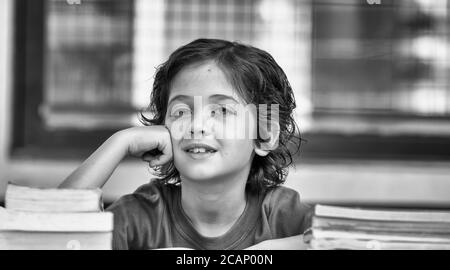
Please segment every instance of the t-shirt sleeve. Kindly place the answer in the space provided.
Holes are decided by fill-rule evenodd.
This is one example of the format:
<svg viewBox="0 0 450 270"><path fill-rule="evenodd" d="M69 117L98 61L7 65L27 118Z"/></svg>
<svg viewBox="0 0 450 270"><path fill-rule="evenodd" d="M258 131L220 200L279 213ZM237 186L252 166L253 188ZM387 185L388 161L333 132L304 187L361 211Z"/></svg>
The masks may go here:
<svg viewBox="0 0 450 270"><path fill-rule="evenodd" d="M114 216L113 243L113 249L152 249L168 245L167 230L168 232L167 220L163 224L165 208L159 186L151 182L140 187L132 194L126 195L120 198L105 210L112 212Z"/></svg>
<svg viewBox="0 0 450 270"><path fill-rule="evenodd" d="M129 220L127 212L127 209L129 209L132 199L129 195L121 198L108 207L106 210L112 212L114 217L113 241L112 246L114 250L125 250L129 249L128 242L128 238Z"/></svg>
<svg viewBox="0 0 450 270"><path fill-rule="evenodd" d="M284 187L281 187L271 190L263 202L267 216L267 220L269 224L271 232L273 238L283 238L302 234L310 227L311 221L311 212L312 208L307 204L301 202L299 193L294 190Z"/></svg>

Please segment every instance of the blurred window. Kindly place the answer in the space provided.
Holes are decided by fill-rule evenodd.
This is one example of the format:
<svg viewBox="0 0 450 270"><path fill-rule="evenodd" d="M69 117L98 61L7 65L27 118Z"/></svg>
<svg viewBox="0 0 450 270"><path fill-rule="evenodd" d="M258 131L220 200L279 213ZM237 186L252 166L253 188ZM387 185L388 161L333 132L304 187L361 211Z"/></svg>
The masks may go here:
<svg viewBox="0 0 450 270"><path fill-rule="evenodd" d="M59 155L75 157L90 152L115 131L138 124L138 112L148 105L156 66L163 62L174 49L199 37L230 39L252 44L271 52L288 74L296 91L297 99L304 100L301 113L308 113L310 84L310 6L308 1L274 0L153 0L18 0L16 6L17 17L16 56L16 111L14 150L15 155Z"/></svg>
<svg viewBox="0 0 450 270"><path fill-rule="evenodd" d="M297 104L296 117L303 135L309 142L303 146L304 157L427 158L450 158L449 144L450 84L449 73L450 59L449 0L396 0L381 0L379 5L366 0L112 0L16 0L15 91L14 151L15 155L60 156L78 157L90 152L115 131L138 124L137 113L148 105L156 67L163 62L174 49L199 37L220 38L241 41L269 51L285 71L295 92Z"/></svg>
<svg viewBox="0 0 450 270"><path fill-rule="evenodd" d="M386 0L376 1L354 0L313 0L313 68L312 95L313 109L310 132L323 135L331 134L323 140L311 137L312 144L310 148L318 154L330 154L340 155L347 153L354 156L367 155L377 157L449 157L449 151L443 146L447 145L450 137L450 1L444 0Z"/></svg>
<svg viewBox="0 0 450 270"><path fill-rule="evenodd" d="M56 129L77 127L87 129L95 129L101 127L117 127L129 125L130 121L129 116L134 110L131 100L133 25L133 1L111 0L94 0L75 2L70 5L67 1L47 0L45 4L44 70L43 99L40 109L45 126L51 129Z"/></svg>

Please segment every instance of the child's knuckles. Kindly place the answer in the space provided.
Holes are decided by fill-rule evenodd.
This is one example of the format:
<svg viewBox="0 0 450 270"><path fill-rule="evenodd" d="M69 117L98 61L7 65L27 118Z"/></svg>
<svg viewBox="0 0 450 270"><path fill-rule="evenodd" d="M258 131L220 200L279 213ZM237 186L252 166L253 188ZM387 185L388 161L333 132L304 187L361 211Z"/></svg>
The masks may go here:
<svg viewBox="0 0 450 270"><path fill-rule="evenodd" d="M147 157L143 157L142 160L146 162L150 162L153 161L153 158Z"/></svg>
<svg viewBox="0 0 450 270"><path fill-rule="evenodd" d="M146 161L150 161L155 160L155 157L148 153L146 153L142 155L142 159Z"/></svg>
<svg viewBox="0 0 450 270"><path fill-rule="evenodd" d="M164 164L170 161L171 161L172 157L171 159L171 156L165 156L165 157L161 159L161 162Z"/></svg>
<svg viewBox="0 0 450 270"><path fill-rule="evenodd" d="M166 164L168 162L172 159L172 156L170 155L161 155L157 160L157 161L159 164L160 165Z"/></svg>

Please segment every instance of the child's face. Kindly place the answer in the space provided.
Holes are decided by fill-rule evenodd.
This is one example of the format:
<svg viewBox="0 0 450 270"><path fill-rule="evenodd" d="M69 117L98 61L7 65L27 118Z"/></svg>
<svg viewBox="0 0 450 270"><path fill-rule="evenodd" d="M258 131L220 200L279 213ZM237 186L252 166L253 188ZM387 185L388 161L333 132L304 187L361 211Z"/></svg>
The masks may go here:
<svg viewBox="0 0 450 270"><path fill-rule="evenodd" d="M221 70L213 61L188 66L182 69L176 76L172 82L165 121L166 126L171 130L174 159L174 164L183 179L195 181L218 179L226 179L241 175L246 181L254 154L254 141L252 136L232 137L226 135L234 132L236 128L229 124L235 121L242 121L232 108L245 104L238 95ZM254 129L254 116L253 113L245 122L250 131ZM231 106L225 107L226 103Z"/></svg>

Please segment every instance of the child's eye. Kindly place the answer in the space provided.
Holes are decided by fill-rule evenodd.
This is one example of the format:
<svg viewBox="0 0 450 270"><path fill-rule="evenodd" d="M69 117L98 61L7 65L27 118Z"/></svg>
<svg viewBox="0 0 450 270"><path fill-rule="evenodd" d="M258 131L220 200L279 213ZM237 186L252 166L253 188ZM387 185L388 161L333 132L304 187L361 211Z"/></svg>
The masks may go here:
<svg viewBox="0 0 450 270"><path fill-rule="evenodd" d="M186 111L179 110L181 111L176 111L178 112L174 115L177 116L183 116L185 112Z"/></svg>
<svg viewBox="0 0 450 270"><path fill-rule="evenodd" d="M191 113L191 111L189 107L185 106L174 106L171 111L171 112L170 116L173 117L177 118L182 117L189 116Z"/></svg>
<svg viewBox="0 0 450 270"><path fill-rule="evenodd" d="M215 116L224 115L222 116L232 115L236 114L235 111L230 108L229 108L226 106L220 106L216 108L214 108L211 112L211 116Z"/></svg>

